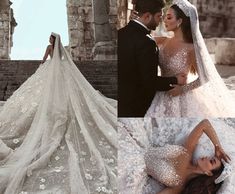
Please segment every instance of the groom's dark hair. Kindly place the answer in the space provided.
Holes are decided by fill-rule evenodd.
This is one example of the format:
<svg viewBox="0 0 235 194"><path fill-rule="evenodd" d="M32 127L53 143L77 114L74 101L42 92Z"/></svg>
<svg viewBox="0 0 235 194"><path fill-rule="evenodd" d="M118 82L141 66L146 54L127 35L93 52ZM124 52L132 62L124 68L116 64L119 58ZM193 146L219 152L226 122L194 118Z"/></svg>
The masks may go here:
<svg viewBox="0 0 235 194"><path fill-rule="evenodd" d="M135 10L139 12L140 15L144 13L149 12L152 14L154 14L161 11L161 10L165 5L165 0L136 0L136 3Z"/></svg>

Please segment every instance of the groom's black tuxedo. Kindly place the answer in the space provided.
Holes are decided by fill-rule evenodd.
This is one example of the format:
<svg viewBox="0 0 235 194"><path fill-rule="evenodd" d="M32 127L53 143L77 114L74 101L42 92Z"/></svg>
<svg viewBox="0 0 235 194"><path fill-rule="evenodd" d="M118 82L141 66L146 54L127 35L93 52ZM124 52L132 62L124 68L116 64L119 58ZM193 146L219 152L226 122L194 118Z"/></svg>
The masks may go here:
<svg viewBox="0 0 235 194"><path fill-rule="evenodd" d="M157 76L157 68L159 63L158 54L158 49L156 44L154 40L152 40L148 30L136 22L131 20L128 25L118 31L118 117L143 117L150 106L156 91L165 91L171 89L170 84L177 84L177 79L174 77L167 78Z"/></svg>

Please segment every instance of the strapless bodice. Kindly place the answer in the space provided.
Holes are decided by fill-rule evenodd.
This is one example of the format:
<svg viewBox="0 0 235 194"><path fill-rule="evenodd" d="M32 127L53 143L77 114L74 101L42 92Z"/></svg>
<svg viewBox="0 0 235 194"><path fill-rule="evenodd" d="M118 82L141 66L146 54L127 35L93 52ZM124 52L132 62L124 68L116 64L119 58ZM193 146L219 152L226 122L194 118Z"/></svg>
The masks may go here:
<svg viewBox="0 0 235 194"><path fill-rule="evenodd" d="M182 178L177 174L175 168L179 165L179 161L177 159L179 156L186 153L186 149L184 147L177 145L167 145L163 147L150 147L145 154L145 161L147 174L151 175L152 177L160 182L165 185L170 187L177 186L182 184Z"/></svg>

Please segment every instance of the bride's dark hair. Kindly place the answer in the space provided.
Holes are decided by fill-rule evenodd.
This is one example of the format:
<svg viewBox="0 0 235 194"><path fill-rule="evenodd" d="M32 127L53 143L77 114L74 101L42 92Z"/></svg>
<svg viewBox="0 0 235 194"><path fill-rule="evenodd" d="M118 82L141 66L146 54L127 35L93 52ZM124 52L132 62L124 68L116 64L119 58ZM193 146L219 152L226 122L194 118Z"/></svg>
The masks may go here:
<svg viewBox="0 0 235 194"><path fill-rule="evenodd" d="M174 11L177 19L182 19L181 30L182 28L183 36L186 42L191 43L193 43L193 41L191 27L190 18L185 15L184 13L177 5L173 4L170 8L172 8Z"/></svg>
<svg viewBox="0 0 235 194"><path fill-rule="evenodd" d="M55 36L51 34L51 36L53 39L53 43L52 44L54 50L54 48L56 37Z"/></svg>
<svg viewBox="0 0 235 194"><path fill-rule="evenodd" d="M223 163L220 168L212 171L213 175L212 176L202 175L196 177L192 179L186 184L184 190L180 193L183 194L216 194L217 192L220 188L223 182L216 184L214 183L215 179L219 177L222 172L224 168Z"/></svg>

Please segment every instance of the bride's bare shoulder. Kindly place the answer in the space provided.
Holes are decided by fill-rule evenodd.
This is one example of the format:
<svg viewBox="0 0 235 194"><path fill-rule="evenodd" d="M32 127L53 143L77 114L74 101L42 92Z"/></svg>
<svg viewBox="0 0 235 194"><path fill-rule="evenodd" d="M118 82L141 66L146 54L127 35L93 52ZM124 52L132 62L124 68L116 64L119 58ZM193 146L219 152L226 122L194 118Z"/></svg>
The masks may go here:
<svg viewBox="0 0 235 194"><path fill-rule="evenodd" d="M190 52L193 51L194 51L194 47L193 43L185 43L185 47L187 47Z"/></svg>
<svg viewBox="0 0 235 194"><path fill-rule="evenodd" d="M165 37L154 37L156 44L159 46L163 45L169 38Z"/></svg>

